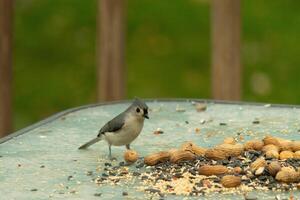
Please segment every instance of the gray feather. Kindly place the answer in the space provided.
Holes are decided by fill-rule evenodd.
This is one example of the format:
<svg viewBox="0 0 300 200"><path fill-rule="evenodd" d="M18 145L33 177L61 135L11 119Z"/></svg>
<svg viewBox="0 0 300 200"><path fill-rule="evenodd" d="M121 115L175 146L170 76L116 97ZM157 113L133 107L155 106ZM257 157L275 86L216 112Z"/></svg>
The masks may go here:
<svg viewBox="0 0 300 200"><path fill-rule="evenodd" d="M124 125L125 121L125 117L126 113L124 112L120 114L105 124L100 130L98 136L99 137L100 137L102 133L103 134L107 132L115 132L121 129Z"/></svg>
<svg viewBox="0 0 300 200"><path fill-rule="evenodd" d="M135 99L132 104L131 107L133 106L137 106L144 110L145 108L147 111L148 107L146 104L144 104L146 103L138 98L135 98Z"/></svg>
<svg viewBox="0 0 300 200"><path fill-rule="evenodd" d="M79 147L79 149L85 149L92 145L101 140L101 134L103 134L107 132L115 132L119 130L123 127L124 123L124 117L126 113L124 112L123 112L108 122L100 129L99 133L96 138L95 138L90 141Z"/></svg>
<svg viewBox="0 0 300 200"><path fill-rule="evenodd" d="M95 138L91 140L83 145L78 148L80 149L86 149L88 147L101 140L101 137L96 137L98 138Z"/></svg>

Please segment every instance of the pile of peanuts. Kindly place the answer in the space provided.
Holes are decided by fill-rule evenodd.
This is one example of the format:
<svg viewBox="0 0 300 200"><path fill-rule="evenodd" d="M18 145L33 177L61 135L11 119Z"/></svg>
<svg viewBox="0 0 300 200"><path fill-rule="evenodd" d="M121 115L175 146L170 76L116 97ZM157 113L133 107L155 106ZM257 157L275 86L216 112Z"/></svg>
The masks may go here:
<svg viewBox="0 0 300 200"><path fill-rule="evenodd" d="M235 157L240 158L245 151L251 151L251 150L263 152L262 156L258 157L255 161L251 163L249 167L243 169L240 167L229 168L223 165L203 165L198 168L199 175L210 176L214 175L218 176L222 176L221 183L225 188L237 187L242 184L241 175L249 173L258 176L266 170L279 182L286 183L296 183L300 182L300 169L294 168L290 166L285 166L283 161L290 159L300 159L300 141L287 140L282 138L274 137L269 135L260 140L250 140L243 144L237 143L234 138L228 138L224 139L223 143L211 148L205 148L197 146L194 142L186 142L178 149L172 149L165 151L157 152L147 156L144 159L144 163L149 166L153 166L165 162L178 163L182 161L190 161L194 160L198 157L205 157L206 159L215 160L215 161L229 159ZM138 159L137 153L131 150L124 153L124 158L127 162L132 163Z"/></svg>

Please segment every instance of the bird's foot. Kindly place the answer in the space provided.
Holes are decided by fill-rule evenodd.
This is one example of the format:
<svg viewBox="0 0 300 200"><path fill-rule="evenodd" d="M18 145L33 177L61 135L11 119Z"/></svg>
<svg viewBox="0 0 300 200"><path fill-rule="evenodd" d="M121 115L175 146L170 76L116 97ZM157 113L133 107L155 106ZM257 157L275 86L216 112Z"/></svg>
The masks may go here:
<svg viewBox="0 0 300 200"><path fill-rule="evenodd" d="M109 156L109 159L112 161L117 161L117 158L115 157Z"/></svg>

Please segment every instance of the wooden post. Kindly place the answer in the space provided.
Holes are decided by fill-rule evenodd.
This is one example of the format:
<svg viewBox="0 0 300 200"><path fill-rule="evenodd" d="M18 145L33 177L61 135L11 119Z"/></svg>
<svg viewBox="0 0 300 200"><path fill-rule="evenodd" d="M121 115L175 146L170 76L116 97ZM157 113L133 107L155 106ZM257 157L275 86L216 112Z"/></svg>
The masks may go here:
<svg viewBox="0 0 300 200"><path fill-rule="evenodd" d="M240 52L240 37L241 31L240 0L212 0L211 14L212 48L212 78L213 94L213 98L217 99L226 100L240 100L241 96L241 75Z"/></svg>
<svg viewBox="0 0 300 200"><path fill-rule="evenodd" d="M11 93L12 88L11 83L12 85L12 28L13 20L12 22L13 4L13 0L0 0L0 138L8 134L12 131L12 113L11 109L12 91Z"/></svg>
<svg viewBox="0 0 300 200"><path fill-rule="evenodd" d="M98 15L98 27L97 54L98 76L98 99L103 101L118 100L124 98L125 92L125 75L124 52L124 42L125 4L125 0L99 0L98 5L99 10Z"/></svg>

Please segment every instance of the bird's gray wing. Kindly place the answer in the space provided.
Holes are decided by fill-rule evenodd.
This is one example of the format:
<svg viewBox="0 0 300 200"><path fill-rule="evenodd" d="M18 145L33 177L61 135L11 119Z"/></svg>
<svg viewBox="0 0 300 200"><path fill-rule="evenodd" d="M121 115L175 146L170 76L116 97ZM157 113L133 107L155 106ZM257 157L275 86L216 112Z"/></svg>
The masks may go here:
<svg viewBox="0 0 300 200"><path fill-rule="evenodd" d="M86 149L88 147L101 140L101 134L103 134L107 132L115 132L121 129L124 125L124 119L126 114L124 113L119 114L119 115L108 122L100 129L99 133L96 138L93 139L83 145L78 148L81 149Z"/></svg>
<svg viewBox="0 0 300 200"><path fill-rule="evenodd" d="M125 121L124 117L125 119L125 113L121 113L121 114L114 118L108 122L101 128L99 132L98 137L102 134L106 133L107 132L115 132L119 130L124 126Z"/></svg>

